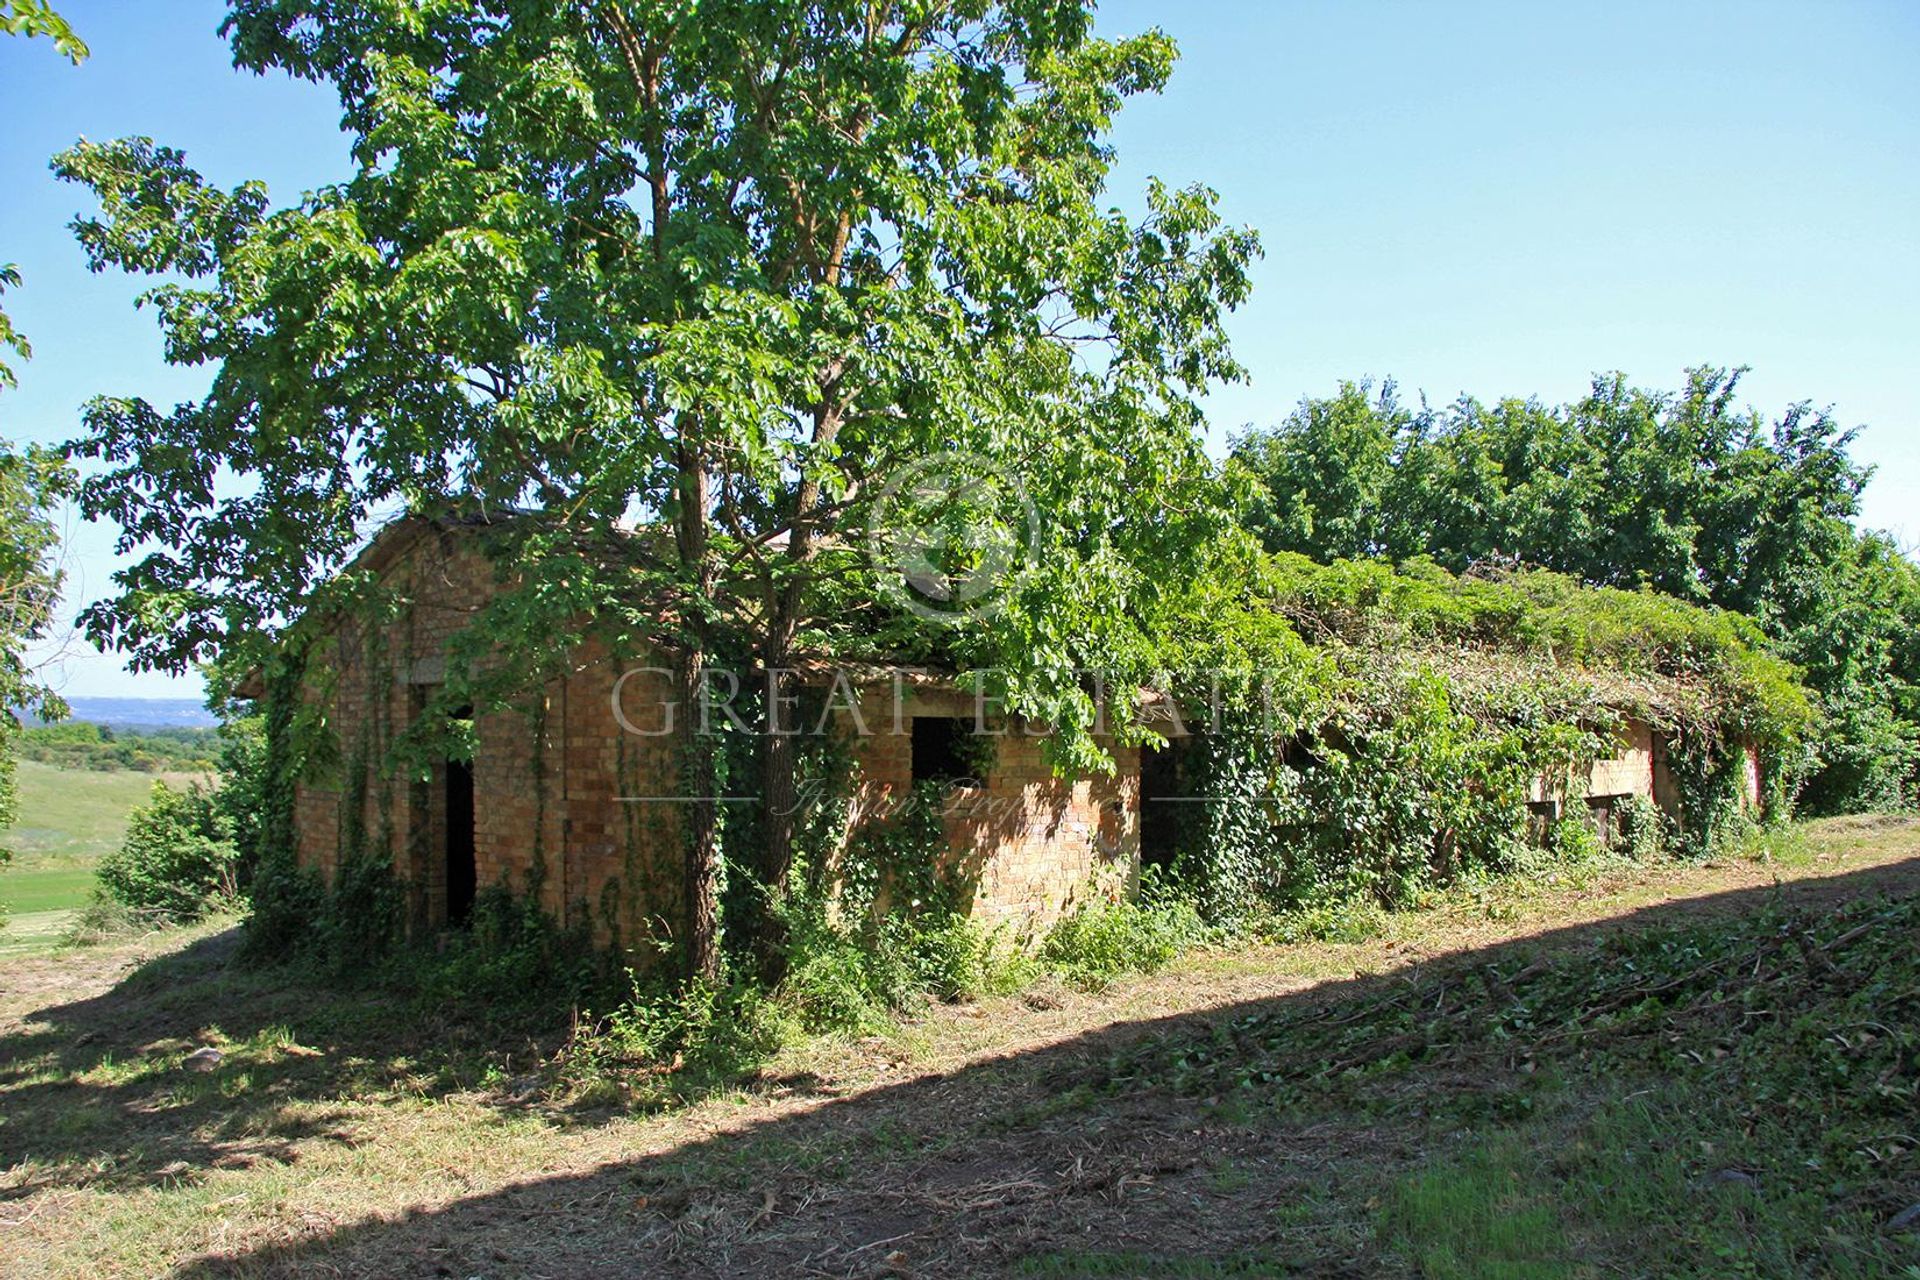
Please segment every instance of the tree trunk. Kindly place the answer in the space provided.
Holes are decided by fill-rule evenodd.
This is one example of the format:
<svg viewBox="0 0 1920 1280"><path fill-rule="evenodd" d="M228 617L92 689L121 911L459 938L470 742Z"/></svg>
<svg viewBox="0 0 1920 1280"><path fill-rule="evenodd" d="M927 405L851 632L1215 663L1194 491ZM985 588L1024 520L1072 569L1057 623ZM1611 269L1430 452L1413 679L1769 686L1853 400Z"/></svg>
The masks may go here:
<svg viewBox="0 0 1920 1280"><path fill-rule="evenodd" d="M719 866L716 743L698 716L706 675L706 621L699 610L712 593L715 576L708 550L708 492L704 461L696 443L687 437L692 424L685 416L680 421L679 468L679 509L676 515L676 544L692 601L683 613L677 671L678 710L681 717L680 788L684 804L684 945L687 980L717 981L720 971L718 890Z"/></svg>
<svg viewBox="0 0 1920 1280"><path fill-rule="evenodd" d="M714 743L711 735L702 732L696 712L705 676L705 656L702 646L690 641L684 645L678 664L678 704L682 716L680 774L681 793L687 802L683 807L684 889L684 944L686 975L689 981L715 981L719 978L718 913L719 858Z"/></svg>
<svg viewBox="0 0 1920 1280"><path fill-rule="evenodd" d="M794 776L797 758L795 739L790 733L775 733L772 674L785 664L786 646L780 643L770 653L765 664L768 674L768 733L764 736L762 756L763 838L758 879L767 899L758 914L753 935L755 961L764 980L777 982L786 969L787 930L775 907L785 890L791 863L797 792ZM779 628L785 619L775 618L774 627Z"/></svg>
<svg viewBox="0 0 1920 1280"><path fill-rule="evenodd" d="M762 652L764 667L770 672L787 666L805 602L806 568L814 553L814 521L821 488L813 476L804 473L795 494L794 516L787 547L789 579L772 590ZM794 776L797 754L793 736L768 733L764 744L762 780L763 832L760 879L770 906L784 890L792 859L797 793ZM771 909L763 909L754 932L754 953L763 975L773 982L784 972L787 940L780 918ZM841 409L833 397L843 364L836 360L822 376L822 399L813 409L813 443L818 449L835 442L841 423ZM775 708L769 705L769 730Z"/></svg>

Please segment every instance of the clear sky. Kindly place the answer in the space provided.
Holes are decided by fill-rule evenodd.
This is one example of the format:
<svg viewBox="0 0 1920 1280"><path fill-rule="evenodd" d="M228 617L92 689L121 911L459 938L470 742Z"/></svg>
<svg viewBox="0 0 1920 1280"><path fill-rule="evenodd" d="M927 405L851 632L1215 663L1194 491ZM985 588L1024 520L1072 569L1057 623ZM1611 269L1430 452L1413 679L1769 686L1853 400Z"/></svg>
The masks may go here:
<svg viewBox="0 0 1920 1280"><path fill-rule="evenodd" d="M1252 300L1230 327L1253 381L1212 397L1214 436L1280 418L1302 395L1327 393L1341 377L1395 377L1407 393L1575 397L1595 371L1621 369L1646 385L1673 386L1690 363L1751 364L1747 397L1769 411L1809 398L1866 427L1856 451L1880 470L1866 500L1866 523L1920 539L1920 4L1897 0L1446 3L1114 0L1101 8L1103 27L1119 33L1158 24L1179 38L1184 57L1167 94L1123 113L1115 199L1131 207L1147 174L1213 185L1231 219L1258 227L1267 247ZM95 393L142 394L164 405L196 393L205 374L164 367L152 319L130 307L139 282L89 274L64 224L84 207L83 193L52 181L46 159L79 136L153 135L224 185L261 177L280 200L348 173L336 106L322 88L236 73L215 31L224 7L209 0L68 0L59 6L94 49L87 64L72 69L43 41L0 39L0 261L17 262L27 281L5 304L36 349L15 393L0 393L0 429L13 439L59 441L76 431L78 406ZM64 647L65 690L84 695L197 694L198 682L132 675L77 641ZM75 606L108 590L112 532L73 525L68 560Z"/></svg>

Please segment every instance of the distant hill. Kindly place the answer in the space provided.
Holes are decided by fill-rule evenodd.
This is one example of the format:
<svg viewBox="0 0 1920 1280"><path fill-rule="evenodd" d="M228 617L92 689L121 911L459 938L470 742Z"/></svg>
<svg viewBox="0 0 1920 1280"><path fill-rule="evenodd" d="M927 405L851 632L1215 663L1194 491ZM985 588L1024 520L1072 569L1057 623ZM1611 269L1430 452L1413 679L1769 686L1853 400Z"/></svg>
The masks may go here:
<svg viewBox="0 0 1920 1280"><path fill-rule="evenodd" d="M215 726L218 722L200 700L189 698L147 698L69 697L67 701L71 709L73 719L118 729L190 728Z"/></svg>

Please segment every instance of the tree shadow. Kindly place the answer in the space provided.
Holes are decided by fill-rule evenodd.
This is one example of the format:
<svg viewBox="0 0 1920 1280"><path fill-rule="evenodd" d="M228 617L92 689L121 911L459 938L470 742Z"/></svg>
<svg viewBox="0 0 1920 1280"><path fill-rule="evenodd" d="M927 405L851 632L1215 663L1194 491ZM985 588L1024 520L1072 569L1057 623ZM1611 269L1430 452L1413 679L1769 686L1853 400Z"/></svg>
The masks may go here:
<svg viewBox="0 0 1920 1280"><path fill-rule="evenodd" d="M1866 895L1920 893L1920 859L1846 875L1652 906L1622 916L1427 961L1396 973L1331 981L1297 993L1104 1028L1062 1042L757 1119L748 1115L719 1132L579 1173L543 1177L396 1217L350 1224L316 1237L186 1262L178 1276L290 1275L683 1276L1379 1276L1405 1267L1380 1248L1371 1207L1386 1178L1419 1168L1462 1117L1523 1115L1536 1084L1531 1048L1519 1040L1488 1056L1409 1062L1364 1085L1311 1100L1266 1099L1257 1107L1164 1086L1169 1064L1186 1062L1261 1019L1332 1028L1416 990L1446 992L1470 976L1496 1005L1508 980L1594 959L1580 954L1643 931L1710 920L1735 928L1768 910L1807 920Z"/></svg>
<svg viewBox="0 0 1920 1280"><path fill-rule="evenodd" d="M1516 976L1572 963L1621 934L1713 918L1736 922L1771 908L1816 914L1868 894L1920 892L1920 859L1834 877L1686 900L1274 997L1101 1028L1053 1044L843 1097L750 1109L659 1151L252 1248L183 1261L176 1275L728 1276L1235 1275L1370 1276L1389 1273L1367 1206L1388 1172L1418 1168L1446 1126L1523 1107L1535 1083L1525 1042L1471 1060L1412 1061L1382 1077L1381 1090L1259 1103L1168 1086L1169 1065L1242 1050L1237 1030L1265 1019L1323 1028L1470 972L1494 994ZM235 970L226 934L145 966L103 996L42 1009L0 1044L0 1161L13 1168L0 1195L18 1197L61 1184L154 1185L190 1169L295 1159L301 1143L348 1141L329 1102L407 1092L472 1090L476 1066L515 1057L471 1027L390 1025L416 1012L401 999L337 992ZM216 1026L234 1050L217 1071L191 1076L179 1061ZM505 1111L533 1105L497 1089L485 1101Z"/></svg>
<svg viewBox="0 0 1920 1280"><path fill-rule="evenodd" d="M0 1202L63 1186L129 1187L169 1183L203 1170L292 1160L303 1141L352 1141L342 1127L347 1103L398 1092L429 1097L472 1091L494 1080L489 1098L502 1109L525 1108L532 1101L497 1082L534 1067L565 1029L557 1023L543 1038L503 1039L497 1025L449 1012L422 1012L418 1001L390 990L343 988L293 968L254 968L237 963L241 931L237 926L148 961L101 995L35 1010L0 1040L0 1170Z"/></svg>

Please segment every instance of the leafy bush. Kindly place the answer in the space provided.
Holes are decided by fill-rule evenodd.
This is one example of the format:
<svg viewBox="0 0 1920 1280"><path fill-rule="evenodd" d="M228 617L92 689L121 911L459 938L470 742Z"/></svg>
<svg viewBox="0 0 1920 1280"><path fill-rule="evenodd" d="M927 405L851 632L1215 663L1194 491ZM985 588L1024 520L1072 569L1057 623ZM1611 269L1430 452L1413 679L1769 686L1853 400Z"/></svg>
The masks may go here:
<svg viewBox="0 0 1920 1280"><path fill-rule="evenodd" d="M1618 829L1616 849L1624 856L1638 862L1652 861L1660 856L1666 847L1669 822L1657 805L1647 797L1635 795L1626 797L1616 802L1614 814Z"/></svg>
<svg viewBox="0 0 1920 1280"><path fill-rule="evenodd" d="M605 958L595 953L589 931L583 926L564 930L526 896L516 896L497 883L479 893L465 928L449 930L432 949L398 947L397 903L392 915L392 933L359 944L376 945L393 954L390 977L396 972L427 1002L492 1003L514 1011L544 1006L563 1007L601 997L609 973Z"/></svg>
<svg viewBox="0 0 1920 1280"><path fill-rule="evenodd" d="M1579 866L1599 861L1607 853L1590 817L1580 813L1570 813L1553 824L1545 845L1546 851L1555 862L1570 866Z"/></svg>
<svg viewBox="0 0 1920 1280"><path fill-rule="evenodd" d="M1208 727L1177 750L1178 792L1210 803L1183 807L1175 840L1174 872L1209 922L1235 929L1362 896L1387 908L1411 906L1429 889L1540 864L1541 855L1582 862L1596 853L1576 831L1549 842L1529 809L1540 784L1575 776L1601 755L1625 718L1647 723L1665 740L1685 809L1676 827L1640 823L1635 848L1645 857L1666 842L1704 853L1738 837L1747 823L1740 787L1747 743L1760 752L1764 812L1783 817L1806 764L1815 714L1793 668L1772 654L1755 624L1738 615L1647 592L1589 587L1546 571L1483 569L1457 576L1428 559L1315 561L1222 545L1218 564L1155 625L1169 638L1170 694Z"/></svg>
<svg viewBox="0 0 1920 1280"><path fill-rule="evenodd" d="M156 782L149 803L134 810L122 846L102 860L98 873L99 882L108 895L128 908L182 922L198 919L216 906L237 901L235 874L236 851L230 822L210 792L195 784L182 791Z"/></svg>
<svg viewBox="0 0 1920 1280"><path fill-rule="evenodd" d="M1184 900L1148 891L1138 900L1122 897L1097 897L1055 924L1040 949L1040 962L1072 985L1088 990L1100 990L1122 975L1151 973L1165 966L1186 949L1207 939L1208 933L1196 909Z"/></svg>
<svg viewBox="0 0 1920 1280"><path fill-rule="evenodd" d="M269 794L269 764L264 716L258 714L226 720L216 732L217 764L220 784L213 797L231 825L237 856L235 877L243 890L247 889L267 853L265 833L271 802Z"/></svg>
<svg viewBox="0 0 1920 1280"><path fill-rule="evenodd" d="M581 1014L558 1058L559 1076L584 1102L616 1102L649 1106L683 1100L717 1085L732 1083L764 1062L798 1033L789 1010L752 983L716 984L701 982L675 986L627 973L628 994L605 1015Z"/></svg>
<svg viewBox="0 0 1920 1280"><path fill-rule="evenodd" d="M296 866L290 855L280 854L266 860L259 868L248 893L249 906L240 956L245 963L256 965L283 963L312 955L318 946L319 922L332 905L324 884L316 870Z"/></svg>

